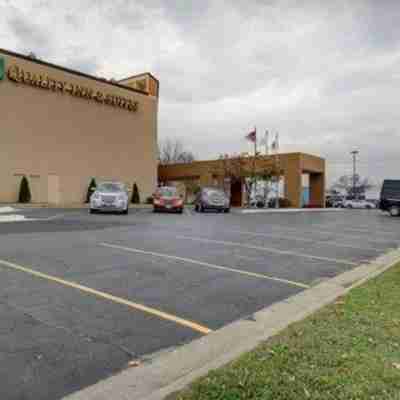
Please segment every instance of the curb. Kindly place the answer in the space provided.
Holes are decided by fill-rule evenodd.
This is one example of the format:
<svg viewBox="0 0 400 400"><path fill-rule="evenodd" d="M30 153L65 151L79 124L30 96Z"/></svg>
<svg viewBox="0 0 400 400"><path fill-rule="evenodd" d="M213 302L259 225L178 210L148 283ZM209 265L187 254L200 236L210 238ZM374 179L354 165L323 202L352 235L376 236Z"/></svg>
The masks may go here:
<svg viewBox="0 0 400 400"><path fill-rule="evenodd" d="M208 335L193 341L172 351L163 353L158 357L138 367L125 370L114 376L67 396L63 400L130 400L134 399L149 400L163 400L166 396L183 389L194 380L206 374L211 370L222 366L235 359L245 352L249 351L276 334L291 324L301 320L343 295L352 289L377 276L400 261L400 247L379 257L371 263L361 265L355 268L280 302L274 304L246 318L234 322Z"/></svg>

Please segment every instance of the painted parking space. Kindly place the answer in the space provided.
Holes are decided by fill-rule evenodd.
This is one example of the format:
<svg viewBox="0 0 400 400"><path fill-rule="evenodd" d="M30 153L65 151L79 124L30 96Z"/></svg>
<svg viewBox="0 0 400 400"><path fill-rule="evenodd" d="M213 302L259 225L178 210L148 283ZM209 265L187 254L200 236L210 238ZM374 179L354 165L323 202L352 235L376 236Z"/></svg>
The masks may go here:
<svg viewBox="0 0 400 400"><path fill-rule="evenodd" d="M317 279L324 279L345 271L353 267L352 261L336 262L336 260L323 260L312 257L297 257L294 253L287 254L283 252L266 252L264 248L250 247L251 246L242 247L227 245L207 240L185 240L171 237L159 232L148 236L142 233L139 235L130 231L124 239L120 237L113 242L105 242L125 248L127 251L148 252L151 259L151 253L161 253L168 256L176 256L193 259L201 263L205 263L232 268L243 271L271 276L293 281L308 285ZM180 269L188 266L180 264ZM202 268L199 264L196 269Z"/></svg>
<svg viewBox="0 0 400 400"><path fill-rule="evenodd" d="M221 327L239 318L244 318L266 306L287 298L311 286L372 259L388 249L399 246L400 226L385 218L380 214L352 212L336 213L334 217L316 213L310 216L296 214L280 216L275 215L199 214L190 210L183 215L156 215L147 210L133 212L129 216L109 215L89 216L86 210L58 211L60 218L31 222L25 230L13 225L0 227L0 303L0 357L4 364L10 363L12 372L20 371L21 383L5 368L0 368L0 379L7 384L0 389L5 393L27 398L47 398L41 387L52 384L48 399L55 399L99 380L126 367L132 359L151 357L153 353L181 345ZM23 326L35 326L31 337L27 338ZM38 373L34 380L26 380L34 365ZM51 217L44 211L40 211L43 218Z"/></svg>
<svg viewBox="0 0 400 400"><path fill-rule="evenodd" d="M220 265L203 262L197 253L192 259L175 256L165 257L166 254L153 253L115 246L104 247L101 243L94 240L97 235L84 242L74 237L74 241L68 243L64 232L57 246L56 239L39 243L35 241L21 254L3 252L9 260L19 260L17 264L26 266L29 262L35 271L70 281L120 297L137 301L143 304L207 324L217 328L228 322L254 311L255 309L242 308L242 297L252 300L257 309L279 297L305 289L309 286L299 281L292 281L278 275L270 275L266 270L254 271L245 266L235 267L229 260ZM209 297L217 298L220 293L219 304L210 304L205 308L200 305ZM234 310L231 313L225 310L221 315L210 313L209 306ZM35 244L42 248L39 253L34 251ZM176 294L181 292L182 302ZM69 244L75 249L72 253ZM222 286L218 287L219 282L223 282Z"/></svg>

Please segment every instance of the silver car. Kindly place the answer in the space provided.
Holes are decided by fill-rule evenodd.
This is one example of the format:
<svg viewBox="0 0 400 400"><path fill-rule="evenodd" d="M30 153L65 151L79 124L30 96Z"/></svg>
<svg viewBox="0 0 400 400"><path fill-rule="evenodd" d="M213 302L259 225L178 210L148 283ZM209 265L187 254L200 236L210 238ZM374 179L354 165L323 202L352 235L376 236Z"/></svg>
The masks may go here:
<svg viewBox="0 0 400 400"><path fill-rule="evenodd" d="M128 214L129 208L129 199L128 192L124 184L119 182L103 182L97 186L95 191L90 198L90 213L101 212L99 211L116 212L120 212L124 214Z"/></svg>

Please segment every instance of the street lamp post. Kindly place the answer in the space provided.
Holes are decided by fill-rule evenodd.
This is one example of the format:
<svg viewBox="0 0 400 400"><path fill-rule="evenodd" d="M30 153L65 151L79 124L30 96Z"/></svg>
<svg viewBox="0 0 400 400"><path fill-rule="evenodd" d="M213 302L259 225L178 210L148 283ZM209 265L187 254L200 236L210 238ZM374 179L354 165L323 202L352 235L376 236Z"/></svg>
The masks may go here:
<svg viewBox="0 0 400 400"><path fill-rule="evenodd" d="M359 151L357 150L353 150L351 153L353 157L353 177L352 181L353 185L353 195L356 200L357 195L356 197L356 158L359 153Z"/></svg>

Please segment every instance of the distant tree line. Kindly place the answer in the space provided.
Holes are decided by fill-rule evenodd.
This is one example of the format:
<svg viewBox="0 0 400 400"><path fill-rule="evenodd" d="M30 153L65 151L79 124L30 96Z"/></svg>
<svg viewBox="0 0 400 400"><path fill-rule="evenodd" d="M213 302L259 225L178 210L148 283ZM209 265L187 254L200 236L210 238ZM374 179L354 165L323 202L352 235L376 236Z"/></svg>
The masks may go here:
<svg viewBox="0 0 400 400"><path fill-rule="evenodd" d="M195 161L195 157L193 153L185 148L182 140L178 139L173 139L169 138L160 142L158 151L159 153L159 161L161 165L164 165L178 163L189 163Z"/></svg>

